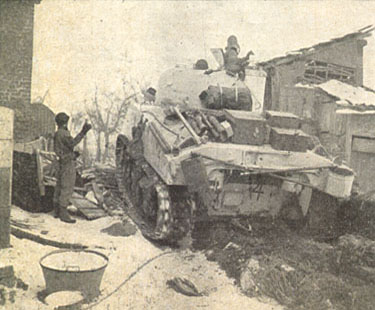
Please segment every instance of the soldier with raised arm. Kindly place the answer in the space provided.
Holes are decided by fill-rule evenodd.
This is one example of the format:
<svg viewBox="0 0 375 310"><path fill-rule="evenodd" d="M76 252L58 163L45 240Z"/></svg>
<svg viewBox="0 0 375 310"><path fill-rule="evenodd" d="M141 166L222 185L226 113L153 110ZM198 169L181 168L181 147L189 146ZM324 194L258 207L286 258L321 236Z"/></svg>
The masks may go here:
<svg viewBox="0 0 375 310"><path fill-rule="evenodd" d="M74 147L81 142L84 137L91 128L92 126L86 122L85 123L80 133L74 138L71 135L67 127L69 119L68 115L62 112L56 115L55 120L58 128L54 136L54 150L58 158L59 167L57 177L57 183L55 189L53 201L54 205L54 216L61 219L61 221L68 223L75 223L75 219L72 219L69 214L67 208L70 204L70 200L73 194L76 176L75 161L77 157L77 152L74 151Z"/></svg>

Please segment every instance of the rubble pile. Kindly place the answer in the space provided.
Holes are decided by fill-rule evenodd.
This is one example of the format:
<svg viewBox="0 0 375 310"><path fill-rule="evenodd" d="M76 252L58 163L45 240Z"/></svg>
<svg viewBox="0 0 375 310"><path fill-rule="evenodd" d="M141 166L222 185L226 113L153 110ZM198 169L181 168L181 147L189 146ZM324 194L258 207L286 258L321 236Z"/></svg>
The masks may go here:
<svg viewBox="0 0 375 310"><path fill-rule="evenodd" d="M72 200L73 205L88 219L94 219L103 216L107 214L111 216L122 216L124 213L122 206L123 204L118 193L114 167L103 165L97 165L94 167L83 170L80 176L84 184L83 188L76 188L75 196ZM103 211L99 213L98 209Z"/></svg>
<svg viewBox="0 0 375 310"><path fill-rule="evenodd" d="M375 197L372 197L370 200L361 202L357 212L354 212L354 218L352 221L352 229L353 233L359 234L372 240L375 240Z"/></svg>
<svg viewBox="0 0 375 310"><path fill-rule="evenodd" d="M104 165L98 164L93 167L88 169L83 170L81 176L83 179L90 180L95 179L95 182L107 188L117 189L117 183L115 175L115 167L108 165Z"/></svg>
<svg viewBox="0 0 375 310"><path fill-rule="evenodd" d="M257 296L265 296L273 298L288 309L372 309L375 302L375 298L372 293L375 289L375 270L374 266L375 242L362 236L346 234L331 243L319 242L297 234L281 222L262 219L252 219L251 225L242 221L242 227L252 227L247 232L231 224L220 224L220 228L215 224L210 233L201 234L201 238L209 238L200 244L200 238L195 235L193 244L196 248L205 249L207 259L217 261L230 277L234 278L245 294L252 297Z"/></svg>
<svg viewBox="0 0 375 310"><path fill-rule="evenodd" d="M359 235L348 235L340 236L337 247L339 251L338 254L338 258L340 269L344 272L350 273L354 276L358 277L365 281L375 284L375 241L366 238Z"/></svg>

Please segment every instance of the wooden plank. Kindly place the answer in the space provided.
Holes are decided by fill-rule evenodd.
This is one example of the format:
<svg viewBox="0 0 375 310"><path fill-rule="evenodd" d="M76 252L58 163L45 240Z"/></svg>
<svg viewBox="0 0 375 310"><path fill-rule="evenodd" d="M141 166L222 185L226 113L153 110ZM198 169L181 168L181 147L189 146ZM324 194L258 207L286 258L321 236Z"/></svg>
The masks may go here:
<svg viewBox="0 0 375 310"><path fill-rule="evenodd" d="M45 196L45 187L43 181L44 178L43 173L43 166L41 157L40 152L38 149L36 152L37 170L38 183L40 194L41 196Z"/></svg>
<svg viewBox="0 0 375 310"><path fill-rule="evenodd" d="M107 215L104 210L98 209L81 209L83 208L79 209L79 210L85 218L89 220L94 220L103 217L107 216Z"/></svg>
<svg viewBox="0 0 375 310"><path fill-rule="evenodd" d="M88 200L83 197L79 197L75 196L77 197L71 198L71 202L85 218L89 220L93 220L107 215L104 210L100 208L95 204Z"/></svg>
<svg viewBox="0 0 375 310"><path fill-rule="evenodd" d="M74 197L70 199L70 201L73 205L79 209L97 209L98 207L97 205L83 197Z"/></svg>

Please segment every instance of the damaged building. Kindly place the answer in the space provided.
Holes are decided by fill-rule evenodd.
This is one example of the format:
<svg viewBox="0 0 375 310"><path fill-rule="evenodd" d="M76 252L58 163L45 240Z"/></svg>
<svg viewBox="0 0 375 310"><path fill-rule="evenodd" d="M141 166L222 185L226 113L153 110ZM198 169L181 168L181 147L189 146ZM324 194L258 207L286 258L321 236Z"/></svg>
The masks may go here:
<svg viewBox="0 0 375 310"><path fill-rule="evenodd" d="M274 110L293 113L303 119L302 130L318 137L325 148L338 162L344 161L356 171L361 193L373 189L371 180L375 175L370 168L372 166L373 140L375 135L370 124L375 121L375 113L373 115L374 91L363 86L363 55L367 37L371 36L374 27L368 26L357 31L340 37L289 53L285 56L279 57L260 63L261 67L267 72L267 77L264 104L266 110Z"/></svg>
<svg viewBox="0 0 375 310"><path fill-rule="evenodd" d="M309 85L297 84L294 91L306 99L307 104L314 107L314 117L316 120L315 126L322 144L331 155L335 157L338 162L344 161L351 166L357 175L357 181L362 193L373 190L373 180L375 176L375 172L372 168L374 165L375 141L375 130L373 126L375 122L375 91L368 88L355 86L335 80L330 81L316 85Z"/></svg>

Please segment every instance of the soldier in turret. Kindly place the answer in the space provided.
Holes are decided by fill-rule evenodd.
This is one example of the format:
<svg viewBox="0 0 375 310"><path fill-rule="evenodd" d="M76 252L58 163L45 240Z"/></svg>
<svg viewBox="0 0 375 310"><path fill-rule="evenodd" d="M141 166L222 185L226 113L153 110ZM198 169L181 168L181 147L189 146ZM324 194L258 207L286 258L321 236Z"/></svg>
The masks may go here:
<svg viewBox="0 0 375 310"><path fill-rule="evenodd" d="M249 51L245 57L241 58L238 57L240 51L240 47L237 41L236 36L232 35L228 37L224 55L224 66L227 73L234 76L237 74L242 81L245 77L245 68L249 63L249 56L254 55L252 51Z"/></svg>
<svg viewBox="0 0 375 310"><path fill-rule="evenodd" d="M155 102L156 96L156 89L150 87L145 91L143 92L144 98L145 103L152 104L156 103Z"/></svg>

